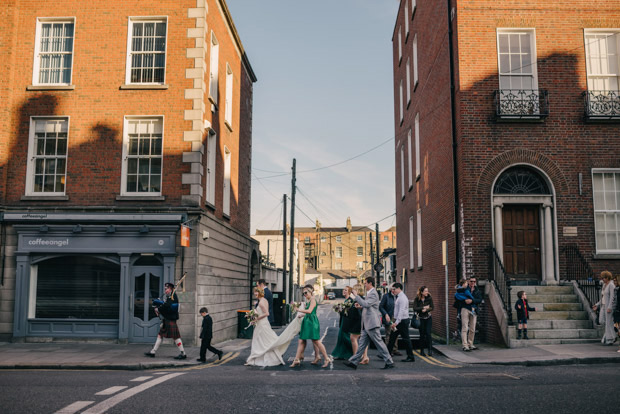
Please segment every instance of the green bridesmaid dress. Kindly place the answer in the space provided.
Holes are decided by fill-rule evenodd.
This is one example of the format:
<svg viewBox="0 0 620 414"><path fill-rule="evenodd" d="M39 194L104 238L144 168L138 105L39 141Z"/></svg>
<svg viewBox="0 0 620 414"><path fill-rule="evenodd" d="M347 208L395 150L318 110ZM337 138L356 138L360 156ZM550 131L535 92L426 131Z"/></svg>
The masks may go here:
<svg viewBox="0 0 620 414"><path fill-rule="evenodd" d="M317 309L318 305L314 307L311 313L305 315L302 321L299 337L302 340L320 340L320 327L318 318L316 314ZM309 309L311 302L307 302L305 309Z"/></svg>
<svg viewBox="0 0 620 414"><path fill-rule="evenodd" d="M336 346L331 354L335 359L349 359L352 355L352 346L349 333L344 332L342 328L343 324L343 316L341 312L340 319L340 324Z"/></svg>

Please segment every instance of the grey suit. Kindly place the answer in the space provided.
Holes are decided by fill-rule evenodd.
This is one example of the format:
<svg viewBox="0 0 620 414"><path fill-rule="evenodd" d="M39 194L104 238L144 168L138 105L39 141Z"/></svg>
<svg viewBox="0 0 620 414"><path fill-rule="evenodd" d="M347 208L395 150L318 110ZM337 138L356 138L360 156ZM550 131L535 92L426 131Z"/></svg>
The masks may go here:
<svg viewBox="0 0 620 414"><path fill-rule="evenodd" d="M357 353L348 360L357 366L361 361L364 351L371 340L375 345L381 358L388 364L393 364L393 361L387 349L385 344L381 339L380 331L381 321L381 316L378 309L380 301L377 291L373 288L367 292L365 300L359 296L355 297L356 302L362 306L362 331L358 343L359 347Z"/></svg>

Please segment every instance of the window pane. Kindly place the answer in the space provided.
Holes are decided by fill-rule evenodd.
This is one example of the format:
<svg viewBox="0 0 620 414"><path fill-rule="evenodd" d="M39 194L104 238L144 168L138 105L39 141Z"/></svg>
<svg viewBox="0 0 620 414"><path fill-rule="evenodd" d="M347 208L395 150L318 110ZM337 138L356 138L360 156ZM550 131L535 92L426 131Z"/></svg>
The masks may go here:
<svg viewBox="0 0 620 414"><path fill-rule="evenodd" d="M164 69L162 68L160 69L155 69L153 75L153 82L157 82L160 83L164 82Z"/></svg>
<svg viewBox="0 0 620 414"><path fill-rule="evenodd" d="M165 36L166 34L166 23L162 23L157 23L156 26L156 36Z"/></svg>
<svg viewBox="0 0 620 414"><path fill-rule="evenodd" d="M161 159L157 158L155 158L151 160L151 171L150 169L151 174L160 174L161 172Z"/></svg>
<svg viewBox="0 0 620 414"><path fill-rule="evenodd" d="M44 192L54 192L54 176L52 175L46 175L44 179Z"/></svg>
<svg viewBox="0 0 620 414"><path fill-rule="evenodd" d="M508 40L509 42L508 36L504 34L500 34L498 37L499 45L499 52L503 54L504 53L508 53L509 51L509 47Z"/></svg>
<svg viewBox="0 0 620 414"><path fill-rule="evenodd" d="M128 151L129 155L137 155L138 153L138 139L134 137L131 137L129 141L129 147Z"/></svg>
<svg viewBox="0 0 620 414"><path fill-rule="evenodd" d="M140 159L138 163L138 174L143 175L148 175L148 174L150 171L149 165L150 163L148 159Z"/></svg>
<svg viewBox="0 0 620 414"><path fill-rule="evenodd" d="M149 139L141 138L139 142L139 154L142 155L148 155L150 154L149 149L150 145L150 141Z"/></svg>
<svg viewBox="0 0 620 414"><path fill-rule="evenodd" d="M58 192L64 192L64 182L65 178L64 175L57 175L56 178L55 191Z"/></svg>
<svg viewBox="0 0 620 414"><path fill-rule="evenodd" d="M126 191L129 192L136 192L137 190L137 176L135 175L128 175L127 178L127 187Z"/></svg>
<svg viewBox="0 0 620 414"><path fill-rule="evenodd" d="M138 36L142 36L143 30L143 23L134 23L133 26L133 35L134 37Z"/></svg>
<svg viewBox="0 0 620 414"><path fill-rule="evenodd" d="M149 179L148 175L140 175L138 179L138 191L141 192L145 192L149 191Z"/></svg>
<svg viewBox="0 0 620 414"><path fill-rule="evenodd" d="M596 236L596 240L597 248L600 250L606 250L607 248L605 233L603 232L598 232L597 230Z"/></svg>
<svg viewBox="0 0 620 414"><path fill-rule="evenodd" d="M61 158L56 161L56 174L60 175L64 175L65 173L66 163L66 159Z"/></svg>
<svg viewBox="0 0 620 414"><path fill-rule="evenodd" d="M154 192L160 192L161 190L161 176L159 175L152 175L151 180L151 191Z"/></svg>
<svg viewBox="0 0 620 414"><path fill-rule="evenodd" d="M43 172L44 164L45 160L43 159L36 159L35 164L35 174L42 174Z"/></svg>
<svg viewBox="0 0 620 414"><path fill-rule="evenodd" d="M155 48L154 50L163 52L164 50L165 52L165 37L159 37L155 39Z"/></svg>
<svg viewBox="0 0 620 414"><path fill-rule="evenodd" d="M35 318L90 319L119 319L120 282L120 268L118 264L91 257L61 257L47 260L38 264L35 314Z"/></svg>
<svg viewBox="0 0 620 414"><path fill-rule="evenodd" d="M128 174L136 174L137 172L137 168L138 160L135 158L129 158L127 162L128 163L127 166Z"/></svg>

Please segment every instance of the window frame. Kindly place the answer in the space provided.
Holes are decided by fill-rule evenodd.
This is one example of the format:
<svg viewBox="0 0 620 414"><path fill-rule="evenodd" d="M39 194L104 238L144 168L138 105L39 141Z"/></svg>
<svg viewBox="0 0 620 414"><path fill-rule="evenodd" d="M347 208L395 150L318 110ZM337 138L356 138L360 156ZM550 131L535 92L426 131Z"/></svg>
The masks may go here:
<svg viewBox="0 0 620 414"><path fill-rule="evenodd" d="M224 117L225 123L229 129L229 130L233 131L232 124L232 120L234 89L233 90L234 80L234 75L232 70L228 62L226 64L226 87L225 98Z"/></svg>
<svg viewBox="0 0 620 414"><path fill-rule="evenodd" d="M416 234L417 240L418 269L422 269L423 264L422 253L422 214L421 209L418 209L417 212Z"/></svg>
<svg viewBox="0 0 620 414"><path fill-rule="evenodd" d="M337 236L336 237L336 242L341 243L342 241L342 237L343 236L339 235Z"/></svg>
<svg viewBox="0 0 620 414"><path fill-rule="evenodd" d="M520 77L529 76L522 73L518 74L508 73L502 74L501 69L500 37L500 35L505 35L516 34L521 35L526 33L529 35L530 45L531 60L530 64L532 68L532 73L528 75L532 77L532 91L539 91L537 65L536 32L536 28L507 28L497 27L496 30L497 67L498 79L498 90L529 90L531 89L515 88L502 88L502 76L510 78L511 76ZM508 53L510 56L510 48Z"/></svg>
<svg viewBox="0 0 620 414"><path fill-rule="evenodd" d="M414 125L415 143L415 149L416 171L416 181L420 179L421 175L420 158L420 130L419 111L415 117Z"/></svg>
<svg viewBox="0 0 620 414"><path fill-rule="evenodd" d="M216 172L217 164L216 166L217 152L217 135L211 128L208 134L206 151L207 163L205 167L205 203L215 208L216 182Z"/></svg>
<svg viewBox="0 0 620 414"><path fill-rule="evenodd" d="M412 45L413 51L413 91L414 89L414 92L418 85L419 81L419 75L418 70L419 72L418 63L418 37L417 32L414 36L413 41L413 47Z"/></svg>
<svg viewBox="0 0 620 414"><path fill-rule="evenodd" d="M400 161L401 177L401 200L404 200L406 192L405 191L405 167L404 163L405 163L404 149L404 145L401 144L400 152L400 156L401 162Z"/></svg>
<svg viewBox="0 0 620 414"><path fill-rule="evenodd" d="M408 158L407 156L408 162L408 191L411 191L413 188L413 177L412 156L412 132L411 128L409 128L408 133L407 145L408 151Z"/></svg>
<svg viewBox="0 0 620 414"><path fill-rule="evenodd" d="M410 60L408 56L406 63L406 89L407 109L411 103L411 73L410 75L411 69Z"/></svg>
<svg viewBox="0 0 620 414"><path fill-rule="evenodd" d="M597 254L620 254L620 184L620 168L594 168L591 170L592 188L592 197L593 219L595 238L595 248ZM595 186L595 182L594 178L595 174L614 174L615 187L617 191L616 200L616 210L597 209ZM607 228L600 230L597 225L597 214L601 213L605 215L610 214L615 215L616 227L616 249L603 249L599 247L598 234L599 232L610 233Z"/></svg>
<svg viewBox="0 0 620 414"><path fill-rule="evenodd" d="M219 42L215 34L212 30L209 42L210 47L209 70L209 84L208 97L212 104L217 108L218 104L219 71Z"/></svg>
<svg viewBox="0 0 620 414"><path fill-rule="evenodd" d="M341 246L336 246L335 251L335 258L343 258L343 247Z"/></svg>
<svg viewBox="0 0 620 414"><path fill-rule="evenodd" d="M414 220L413 216L410 216L409 219L409 266L410 271L415 269L415 262L414 257L415 259L414 252L415 254L414 245Z"/></svg>
<svg viewBox="0 0 620 414"><path fill-rule="evenodd" d="M223 188L223 197L222 210L225 217L230 217L230 209L231 205L230 198L232 194L231 187L232 183L231 176L231 172L232 154L228 147L224 145L224 165Z"/></svg>
<svg viewBox="0 0 620 414"><path fill-rule="evenodd" d="M359 257L363 257L364 255L363 251L363 247L362 246L358 246L356 249L356 256Z"/></svg>
<svg viewBox="0 0 620 414"><path fill-rule="evenodd" d="M73 83L73 68L75 59L76 31L76 17L37 17L36 23L34 53L33 63L32 84L34 86L71 86ZM46 23L73 23L73 32L71 56L70 81L67 83L62 82L54 83L49 82L45 83L39 81L40 77L40 69L41 43L42 25Z"/></svg>
<svg viewBox="0 0 620 414"><path fill-rule="evenodd" d="M408 0L406 0L405 3L404 7L405 7L404 13L405 29L405 42L407 41L409 34L409 7Z"/></svg>
<svg viewBox="0 0 620 414"><path fill-rule="evenodd" d="M363 240L363 236L361 235L357 235L357 238L356 238L358 242L362 242Z"/></svg>
<svg viewBox="0 0 620 414"><path fill-rule="evenodd" d="M31 196L44 197L65 196L67 187L68 157L69 149L70 127L70 116L30 116L30 124L28 146L28 156L26 178L25 196ZM47 192L43 191L39 192L34 191L37 156L35 154L35 139L36 125L37 121L45 121L48 120L65 120L67 125L66 130L67 135L66 154L64 155L65 163L65 182L63 192Z"/></svg>
<svg viewBox="0 0 620 414"><path fill-rule="evenodd" d="M398 49L399 65L401 64L402 60L403 53L402 52L402 26L399 26L398 41Z"/></svg>
<svg viewBox="0 0 620 414"><path fill-rule="evenodd" d="M584 48L586 79L586 84L589 91L593 91L597 90L602 91L616 91L620 90L620 28L612 28L598 29L584 28ZM617 36L616 43L616 55L618 71L616 74L611 73L594 75L590 73L591 68L588 45L589 45L587 37L595 34L604 35ZM603 78L611 78L615 77L616 79L617 88L613 89L609 88L603 89L591 87L592 77Z"/></svg>
<svg viewBox="0 0 620 414"><path fill-rule="evenodd" d="M167 56L168 44L168 37L169 23L168 16L128 16L128 28L126 56L125 84L134 86L137 85L152 86L165 85L166 83L167 69L166 71L168 60ZM163 80L160 82L131 82L132 62L132 51L133 29L133 24L136 22L152 22L159 23L164 22L166 23L165 46L163 56L164 54L164 69Z"/></svg>
<svg viewBox="0 0 620 414"><path fill-rule="evenodd" d="M400 125L402 125L404 121L404 105L403 98L404 100L403 87L403 81L401 78L399 88L399 106L400 112L399 111L400 118L400 122L399 120Z"/></svg>
<svg viewBox="0 0 620 414"><path fill-rule="evenodd" d="M165 127L165 119L164 115L125 115L123 122L123 139L122 158L121 181L121 188L120 195L124 197L159 197L163 195L164 160ZM131 192L127 191L128 158L129 158L129 138L128 134L129 126L129 121L136 120L154 120L159 118L161 121L161 133L162 137L161 154L160 188L160 192Z"/></svg>

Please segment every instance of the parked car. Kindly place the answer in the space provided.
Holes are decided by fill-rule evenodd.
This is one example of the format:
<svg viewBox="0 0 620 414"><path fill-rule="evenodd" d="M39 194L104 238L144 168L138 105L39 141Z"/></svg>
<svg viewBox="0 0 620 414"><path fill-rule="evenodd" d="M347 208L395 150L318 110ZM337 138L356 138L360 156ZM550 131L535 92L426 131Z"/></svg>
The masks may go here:
<svg viewBox="0 0 620 414"><path fill-rule="evenodd" d="M336 296L334 292L328 292L327 295L327 299L330 300L335 300L336 298Z"/></svg>
<svg viewBox="0 0 620 414"><path fill-rule="evenodd" d="M411 327L410 325L409 327L409 335L412 342L412 346L413 344L415 348L414 342L419 340L420 338L419 330ZM385 327L382 325L380 329L381 338L385 340ZM413 314L413 310L409 308L409 313L410 319L412 318ZM398 344L400 349L400 336L398 339ZM371 346L374 347L374 344L371 343Z"/></svg>

